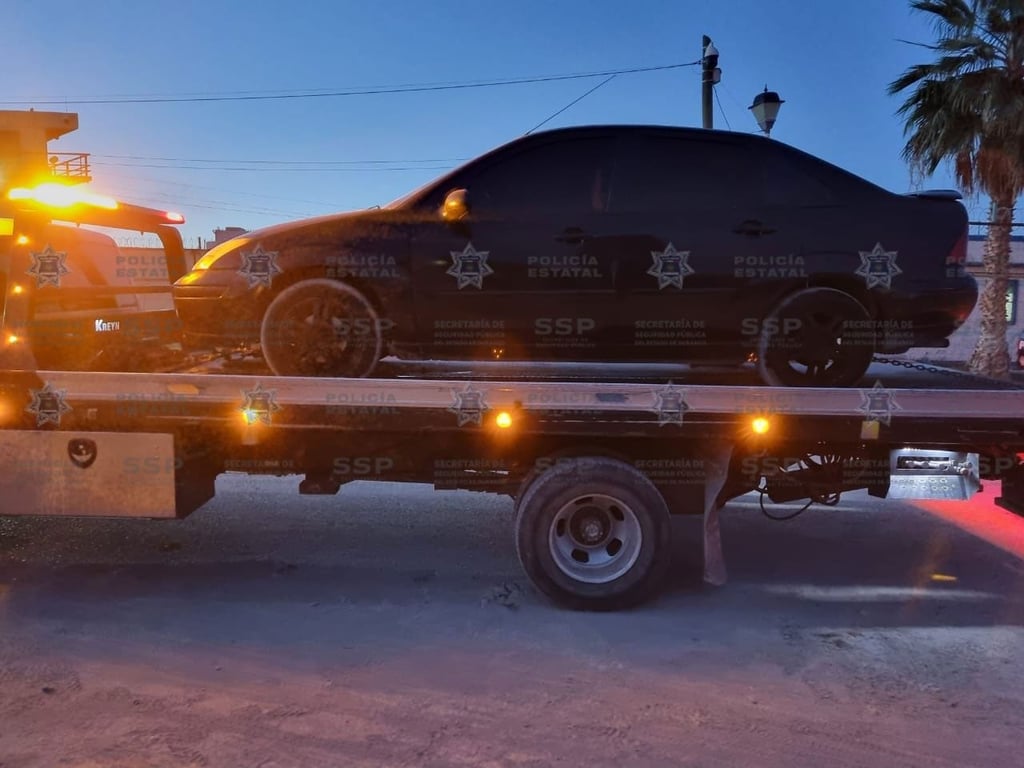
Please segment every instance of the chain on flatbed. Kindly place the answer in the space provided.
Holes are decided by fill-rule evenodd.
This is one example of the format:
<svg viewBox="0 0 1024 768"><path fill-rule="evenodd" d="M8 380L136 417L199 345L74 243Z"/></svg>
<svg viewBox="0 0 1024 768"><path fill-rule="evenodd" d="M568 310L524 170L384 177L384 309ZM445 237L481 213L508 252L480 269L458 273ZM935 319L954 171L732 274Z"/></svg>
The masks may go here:
<svg viewBox="0 0 1024 768"><path fill-rule="evenodd" d="M938 367L918 362L875 356L872 362L882 364L905 368L961 380L967 380L977 383L984 383L993 387L1001 389L1024 390L1024 383L1015 382L1011 379L1006 380L958 370Z"/></svg>

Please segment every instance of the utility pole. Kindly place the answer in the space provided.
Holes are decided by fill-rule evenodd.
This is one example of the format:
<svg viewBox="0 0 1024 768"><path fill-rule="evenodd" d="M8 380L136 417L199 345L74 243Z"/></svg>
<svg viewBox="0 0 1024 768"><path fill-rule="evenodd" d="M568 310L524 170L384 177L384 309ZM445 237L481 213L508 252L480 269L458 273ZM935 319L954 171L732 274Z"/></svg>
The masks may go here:
<svg viewBox="0 0 1024 768"><path fill-rule="evenodd" d="M713 129L713 86L721 80L721 70L718 66L719 53L708 36L704 35L702 39L702 105L703 127L707 129Z"/></svg>

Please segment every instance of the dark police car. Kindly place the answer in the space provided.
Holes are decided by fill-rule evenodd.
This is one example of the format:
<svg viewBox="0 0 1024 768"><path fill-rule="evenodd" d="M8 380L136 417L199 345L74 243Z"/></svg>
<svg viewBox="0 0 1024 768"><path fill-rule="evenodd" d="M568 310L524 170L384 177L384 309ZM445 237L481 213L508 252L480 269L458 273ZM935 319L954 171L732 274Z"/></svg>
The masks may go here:
<svg viewBox="0 0 1024 768"><path fill-rule="evenodd" d="M956 192L891 193L815 157L762 136L674 127L593 125L531 134L492 151L383 208L304 220L246 234L213 248L174 287L175 304L192 347L258 349L276 375L369 377L381 358L673 362L741 364L754 359L766 383L788 386L849 386L859 381L875 353L897 353L913 347L944 347L978 300L976 283L964 270L968 218Z"/></svg>

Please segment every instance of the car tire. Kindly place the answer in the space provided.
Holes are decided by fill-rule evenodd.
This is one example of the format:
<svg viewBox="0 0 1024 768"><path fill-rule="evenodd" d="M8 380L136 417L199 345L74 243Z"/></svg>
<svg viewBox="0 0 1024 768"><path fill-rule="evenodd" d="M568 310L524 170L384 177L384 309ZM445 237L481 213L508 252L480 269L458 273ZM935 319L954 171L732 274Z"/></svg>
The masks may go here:
<svg viewBox="0 0 1024 768"><path fill-rule="evenodd" d="M381 357L383 346L382 324L373 306L362 293L350 285L330 279L318 278L303 280L287 287L270 302L261 322L260 342L264 357L273 374L281 376L338 377L359 378L370 376Z"/></svg>
<svg viewBox="0 0 1024 768"><path fill-rule="evenodd" d="M765 383L774 386L844 387L853 385L860 381L873 359L875 344L873 323L867 309L855 298L840 290L819 287L801 290L785 298L762 322L757 352L759 374Z"/></svg>
<svg viewBox="0 0 1024 768"><path fill-rule="evenodd" d="M532 478L516 508L516 544L519 561L534 585L556 604L575 610L607 611L631 608L652 598L660 588L670 568L671 528L668 508L660 492L646 475L621 460L598 456L564 459Z"/></svg>

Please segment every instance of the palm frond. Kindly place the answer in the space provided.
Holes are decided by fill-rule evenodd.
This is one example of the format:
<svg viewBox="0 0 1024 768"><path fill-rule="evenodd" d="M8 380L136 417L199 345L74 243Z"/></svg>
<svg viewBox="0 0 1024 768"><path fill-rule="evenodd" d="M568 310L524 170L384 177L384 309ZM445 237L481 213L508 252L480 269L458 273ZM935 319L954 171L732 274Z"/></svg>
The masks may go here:
<svg viewBox="0 0 1024 768"><path fill-rule="evenodd" d="M911 7L917 11L933 15L938 29L946 28L963 29L972 27L976 18L974 10L965 0L912 0Z"/></svg>
<svg viewBox="0 0 1024 768"><path fill-rule="evenodd" d="M950 163L959 183L967 193L979 189L1005 195L1024 190L1024 53L1024 0L911 0L912 9L932 16L937 40L930 48L936 58L910 67L888 86L889 95L905 94L896 112L904 121L906 143L902 154L914 172L932 174L944 161Z"/></svg>

